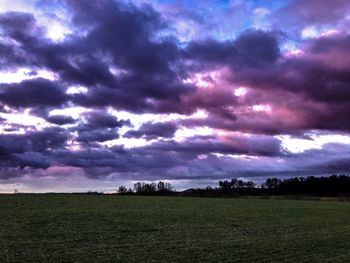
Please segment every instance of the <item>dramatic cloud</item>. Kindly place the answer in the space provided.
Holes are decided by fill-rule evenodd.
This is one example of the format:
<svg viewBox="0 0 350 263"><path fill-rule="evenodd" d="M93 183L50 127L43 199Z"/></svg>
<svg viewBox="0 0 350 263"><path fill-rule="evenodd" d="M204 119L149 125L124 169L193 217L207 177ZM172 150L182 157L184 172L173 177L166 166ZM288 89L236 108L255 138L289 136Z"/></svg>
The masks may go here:
<svg viewBox="0 0 350 263"><path fill-rule="evenodd" d="M119 1L115 0L81 1L66 0L59 3L23 0L23 5L13 5L10 0L0 12L0 183L8 185L21 184L26 192L45 185L40 191L86 190L83 185L102 190L107 189L106 182L117 181L130 184L135 180L169 180L181 188L182 181L187 186L201 185L232 176L248 177L260 183L268 176L326 175L332 173L346 173L349 169L350 122L348 116L350 105L350 61L349 2L344 0L324 1L273 1L266 3L251 1L201 2L195 5L191 2L180 1L173 3L161 1ZM49 178L63 178L66 185L48 187Z"/></svg>
<svg viewBox="0 0 350 263"><path fill-rule="evenodd" d="M123 136L128 137L140 138L144 136L147 140L154 139L161 137L165 138L169 138L173 137L177 129L176 124L172 123L146 123L141 126L139 130L130 130Z"/></svg>
<svg viewBox="0 0 350 263"><path fill-rule="evenodd" d="M87 129L109 128L112 128L121 127L124 125L128 125L131 123L127 120L119 120L114 116L106 113L102 111L94 111L83 115L86 119L86 122L84 126Z"/></svg>
<svg viewBox="0 0 350 263"><path fill-rule="evenodd" d="M23 153L29 151L34 151L41 152L46 150L60 148L64 146L68 137L68 133L64 129L58 128L48 128L42 131L28 132L24 135L18 134L5 134L1 135L0 140L0 151L2 155L6 155L14 153Z"/></svg>
<svg viewBox="0 0 350 263"><path fill-rule="evenodd" d="M53 123L59 125L70 124L75 123L75 121L72 117L68 116L60 115L56 115L52 116L48 116L46 120L51 123Z"/></svg>
<svg viewBox="0 0 350 263"><path fill-rule="evenodd" d="M5 104L15 107L24 107L47 106L60 106L66 101L67 97L63 89L57 84L48 80L39 78L37 79L29 80L25 80L20 83L6 84L0 84L0 101Z"/></svg>
<svg viewBox="0 0 350 263"><path fill-rule="evenodd" d="M197 60L201 62L212 64L230 65L235 68L250 67L261 67L270 65L276 61L280 55L278 40L280 34L276 32L267 32L260 30L246 30L234 41L219 42L211 39L203 42L190 42L186 51L185 56L196 61Z"/></svg>

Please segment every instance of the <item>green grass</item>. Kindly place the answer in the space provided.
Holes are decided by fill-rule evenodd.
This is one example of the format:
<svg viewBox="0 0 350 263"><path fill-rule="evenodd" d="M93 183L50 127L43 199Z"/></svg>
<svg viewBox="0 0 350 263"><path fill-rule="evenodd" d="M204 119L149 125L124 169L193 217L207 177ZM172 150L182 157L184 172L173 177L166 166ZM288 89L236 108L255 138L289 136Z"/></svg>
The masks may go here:
<svg viewBox="0 0 350 263"><path fill-rule="evenodd" d="M0 262L350 262L350 203L333 201L312 201L245 199L231 199L164 197L57 195L0 195Z"/></svg>

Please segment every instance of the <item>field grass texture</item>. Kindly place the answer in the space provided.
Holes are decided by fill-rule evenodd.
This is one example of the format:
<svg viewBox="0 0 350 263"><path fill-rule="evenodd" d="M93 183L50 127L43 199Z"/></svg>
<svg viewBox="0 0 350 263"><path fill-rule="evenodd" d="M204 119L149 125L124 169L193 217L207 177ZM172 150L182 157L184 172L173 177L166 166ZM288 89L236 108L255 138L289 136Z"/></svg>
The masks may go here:
<svg viewBox="0 0 350 263"><path fill-rule="evenodd" d="M350 262L350 202L325 201L277 200L214 198L153 197L104 195L0 195L0 262L7 262Z"/></svg>

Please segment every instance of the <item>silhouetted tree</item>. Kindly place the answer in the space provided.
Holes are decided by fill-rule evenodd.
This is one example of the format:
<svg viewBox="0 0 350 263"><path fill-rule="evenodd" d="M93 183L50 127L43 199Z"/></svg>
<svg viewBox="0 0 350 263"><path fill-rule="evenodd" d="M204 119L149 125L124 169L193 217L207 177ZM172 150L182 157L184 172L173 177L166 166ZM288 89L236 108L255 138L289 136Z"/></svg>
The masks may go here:
<svg viewBox="0 0 350 263"><path fill-rule="evenodd" d="M245 182L241 180L238 180L235 185L236 185L238 189L240 189L244 188L245 184Z"/></svg>
<svg viewBox="0 0 350 263"><path fill-rule="evenodd" d="M247 182L246 183L246 187L249 189L255 188L255 183L253 181L249 181Z"/></svg>
<svg viewBox="0 0 350 263"><path fill-rule="evenodd" d="M150 183L138 182L134 184L134 190L136 194L144 194L148 195L151 194L156 193L157 185L156 183Z"/></svg>
<svg viewBox="0 0 350 263"><path fill-rule="evenodd" d="M162 193L166 193L171 192L173 188L171 184L166 182L159 181L157 185L157 192Z"/></svg>
<svg viewBox="0 0 350 263"><path fill-rule="evenodd" d="M236 178L232 178L231 180L231 184L232 188L234 188L237 182L237 179Z"/></svg>
<svg viewBox="0 0 350 263"><path fill-rule="evenodd" d="M219 188L221 192L226 193L230 191L231 187L231 182L230 182L226 180L224 181L219 181Z"/></svg>
<svg viewBox="0 0 350 263"><path fill-rule="evenodd" d="M152 183L148 184L146 183L142 183L142 193L146 194L155 193L156 191L156 183Z"/></svg>
<svg viewBox="0 0 350 263"><path fill-rule="evenodd" d="M281 180L276 178L269 178L265 181L264 185L266 188L271 189L277 189L281 183Z"/></svg>
<svg viewBox="0 0 350 263"><path fill-rule="evenodd" d="M135 193L139 194L142 193L142 188L143 190L142 183L140 182L136 182L133 187L135 192Z"/></svg>
<svg viewBox="0 0 350 263"><path fill-rule="evenodd" d="M122 185L120 187L119 185L118 192L120 194L126 194L128 190L126 189L128 188Z"/></svg>
<svg viewBox="0 0 350 263"><path fill-rule="evenodd" d="M204 188L189 189L179 194L183 195L202 196L218 196L222 195L226 196L247 195L264 195L269 194L276 195L293 195L297 194L321 196L350 195L350 177L345 175L333 175L329 177L317 177L311 176L306 178L300 177L290 178L282 180L277 178L267 178L265 182L258 188L253 181L246 181L235 179L219 181L219 187L213 188L209 186ZM136 194L151 195L159 195L166 194L172 191L172 187L170 183L160 181L157 183L149 183L139 182L135 183L133 189ZM118 192L132 194L132 189L127 190L125 186L120 186Z"/></svg>
<svg viewBox="0 0 350 263"><path fill-rule="evenodd" d="M333 175L329 177L317 177L311 176L306 178L302 177L298 177L281 180L276 178L268 178L263 185L266 189L267 187L270 194L303 194L321 196L328 196L350 194L350 177L345 175Z"/></svg>
<svg viewBox="0 0 350 263"><path fill-rule="evenodd" d="M211 192L215 190L210 186L208 186L204 189L209 192Z"/></svg>

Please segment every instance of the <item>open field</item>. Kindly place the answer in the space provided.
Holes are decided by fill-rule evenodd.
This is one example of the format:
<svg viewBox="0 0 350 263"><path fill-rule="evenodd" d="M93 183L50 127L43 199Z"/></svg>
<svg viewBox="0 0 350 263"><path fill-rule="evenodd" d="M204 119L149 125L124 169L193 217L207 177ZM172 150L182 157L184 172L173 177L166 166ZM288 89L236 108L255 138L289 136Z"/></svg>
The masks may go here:
<svg viewBox="0 0 350 263"><path fill-rule="evenodd" d="M350 254L350 203L333 201L310 201L243 199L231 199L163 197L64 195L0 195L0 248L1 262L248 262L349 262Z"/></svg>

